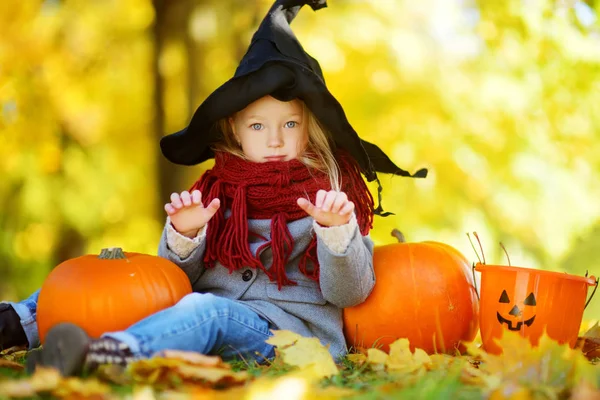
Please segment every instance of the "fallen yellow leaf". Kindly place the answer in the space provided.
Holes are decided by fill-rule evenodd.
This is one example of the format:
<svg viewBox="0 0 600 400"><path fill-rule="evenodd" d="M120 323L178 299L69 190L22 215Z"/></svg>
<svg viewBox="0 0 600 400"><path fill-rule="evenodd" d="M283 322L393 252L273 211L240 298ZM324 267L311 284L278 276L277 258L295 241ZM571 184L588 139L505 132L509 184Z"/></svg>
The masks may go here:
<svg viewBox="0 0 600 400"><path fill-rule="evenodd" d="M500 388L493 391L489 396L488 400L526 400L533 399L528 389L520 386L516 386L511 384Z"/></svg>
<svg viewBox="0 0 600 400"><path fill-rule="evenodd" d="M419 348L415 349L414 354L410 349L410 344L407 338L403 338L397 340L390 344L390 353L388 354L379 349L371 348L367 350L367 360L373 370L384 370L406 373L410 373L418 371L424 372L429 367L433 365L431 358L426 352Z"/></svg>
<svg viewBox="0 0 600 400"><path fill-rule="evenodd" d="M300 339L304 337L294 332L287 330L272 330L273 336L265 341L270 344L279 348L282 348L290 346L296 343Z"/></svg>
<svg viewBox="0 0 600 400"><path fill-rule="evenodd" d="M349 361L358 366L360 366L367 362L367 355L360 353L351 353L353 354L348 354L347 357L348 361Z"/></svg>
<svg viewBox="0 0 600 400"><path fill-rule="evenodd" d="M379 349L373 348L371 348L367 350L367 358L368 362L374 366L381 366L381 369L383 369L389 357L389 355L383 351Z"/></svg>
<svg viewBox="0 0 600 400"><path fill-rule="evenodd" d="M22 379L9 380L0 382L0 393L8 397L33 397L40 393L48 393L57 388L61 380L61 375L56 369L39 367L36 370L34 374L28 378Z"/></svg>
<svg viewBox="0 0 600 400"><path fill-rule="evenodd" d="M399 339L390 344L390 350L389 357L386 362L387 370L407 372L413 372L432 364L430 357L422 349L416 348L414 353L411 353L409 339L403 338L404 339Z"/></svg>
<svg viewBox="0 0 600 400"><path fill-rule="evenodd" d="M298 367L306 373L313 375L317 379L328 377L338 374L339 371L329 351L320 342L316 337L308 338L289 331L282 331L274 330L273 335L266 342L275 346L277 356L282 358L283 362L288 365Z"/></svg>
<svg viewBox="0 0 600 400"><path fill-rule="evenodd" d="M61 380L56 388L52 392L53 396L64 398L103 398L110 394L111 388L107 385L98 381L97 379L91 379L67 378Z"/></svg>
<svg viewBox="0 0 600 400"><path fill-rule="evenodd" d="M469 382L483 387L487 393L514 393L515 399L525 395L516 389L522 387L544 391L549 390L563 390L571 388L580 382L595 382L597 378L596 370L586 359L580 349L572 349L566 344L560 344L549 337L545 334L541 337L537 346L532 346L528 339L523 337L517 332L505 331L503 335L496 343L504 350L500 355L489 354L479 348L470 344L466 344L468 352L481 359L477 369L473 368L467 370L470 376Z"/></svg>

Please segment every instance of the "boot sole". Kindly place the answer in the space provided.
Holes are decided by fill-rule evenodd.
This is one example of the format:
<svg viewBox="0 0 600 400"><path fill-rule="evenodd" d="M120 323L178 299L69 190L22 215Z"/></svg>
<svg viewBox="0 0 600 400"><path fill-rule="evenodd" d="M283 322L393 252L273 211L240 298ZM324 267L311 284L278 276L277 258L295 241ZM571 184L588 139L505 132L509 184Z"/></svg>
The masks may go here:
<svg viewBox="0 0 600 400"><path fill-rule="evenodd" d="M52 328L47 335L42 350L36 353L31 354L27 362L27 371L32 374L37 366L51 367L57 369L62 376L72 376L79 375L83 370L86 356L91 340L84 330L72 323L60 323Z"/></svg>

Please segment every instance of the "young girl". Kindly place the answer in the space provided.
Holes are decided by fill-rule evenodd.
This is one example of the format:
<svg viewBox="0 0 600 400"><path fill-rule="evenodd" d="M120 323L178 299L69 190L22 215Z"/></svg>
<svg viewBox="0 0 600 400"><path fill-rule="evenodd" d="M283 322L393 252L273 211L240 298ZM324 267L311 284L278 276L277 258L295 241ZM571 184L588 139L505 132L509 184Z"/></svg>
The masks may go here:
<svg viewBox="0 0 600 400"><path fill-rule="evenodd" d="M372 199L352 160L341 155L336 160L328 146L325 134L300 100L282 102L266 95L223 122L225 140L215 146L216 156L214 168L203 175L191 192L174 193L165 208L169 217L159 249L159 255L177 263L188 275L195 291L171 307L146 318L123 331L107 333L100 339L90 340L80 328L70 324L58 325L49 331L39 363L59 367L64 374L78 373L84 364L123 363L138 357L146 357L166 349L190 350L206 354L219 354L226 359L240 355L260 360L273 356L273 347L265 342L272 329L288 329L303 335L318 337L336 357L344 354L346 349L342 328L341 309L364 301L376 283L372 265L372 242L366 235L372 220Z"/></svg>
<svg viewBox="0 0 600 400"><path fill-rule="evenodd" d="M160 144L166 157L176 163L189 165L215 157L215 166L200 177L190 190L172 194L165 208L167 221L159 246L158 254L176 263L188 275L194 290L175 305L143 319L121 332L108 332L98 339L90 339L82 329L72 324L60 324L49 330L43 350L30 358L29 370L40 364L57 367L64 375L78 374L84 366L92 367L104 363L124 363L168 349L195 351L205 354L220 354L225 360L239 355L261 361L274 355L273 347L265 342L273 329L290 330L302 335L318 337L336 359L346 353L342 324L342 309L365 301L375 283L372 258L373 244L368 235L376 210L361 173L371 180L376 179L375 170L411 176L395 166L377 146L360 140L346 119L342 109L325 87L321 71L316 61L306 54L288 26L304 2L317 9L326 5L324 0L302 1L277 0L258 30L234 77L205 100L185 130L163 138ZM25 305L12 303L20 309L22 326L27 327ZM27 335L31 347L38 336L32 327Z"/></svg>

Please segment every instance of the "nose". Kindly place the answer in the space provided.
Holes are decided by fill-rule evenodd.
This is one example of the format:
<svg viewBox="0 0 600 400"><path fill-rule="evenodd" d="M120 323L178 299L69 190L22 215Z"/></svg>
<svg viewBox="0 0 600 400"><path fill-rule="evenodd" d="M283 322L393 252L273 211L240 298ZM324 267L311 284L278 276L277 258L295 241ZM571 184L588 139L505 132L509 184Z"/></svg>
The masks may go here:
<svg viewBox="0 0 600 400"><path fill-rule="evenodd" d="M282 147L283 145L283 131L282 133L280 129L274 129L269 132L268 142L268 146L271 147L275 148Z"/></svg>
<svg viewBox="0 0 600 400"><path fill-rule="evenodd" d="M515 305L511 310L508 314L516 317L520 314L520 309Z"/></svg>

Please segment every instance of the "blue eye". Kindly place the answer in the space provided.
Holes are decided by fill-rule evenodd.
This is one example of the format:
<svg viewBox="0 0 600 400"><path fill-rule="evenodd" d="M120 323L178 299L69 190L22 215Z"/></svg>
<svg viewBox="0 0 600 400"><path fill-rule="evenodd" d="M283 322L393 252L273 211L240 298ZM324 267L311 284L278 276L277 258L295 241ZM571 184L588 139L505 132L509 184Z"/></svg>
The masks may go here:
<svg viewBox="0 0 600 400"><path fill-rule="evenodd" d="M298 124L297 122L293 121L288 121L285 125L285 127L289 128L293 128L297 126Z"/></svg>
<svg viewBox="0 0 600 400"><path fill-rule="evenodd" d="M263 125L259 123L255 123L250 126L253 130L261 130Z"/></svg>

